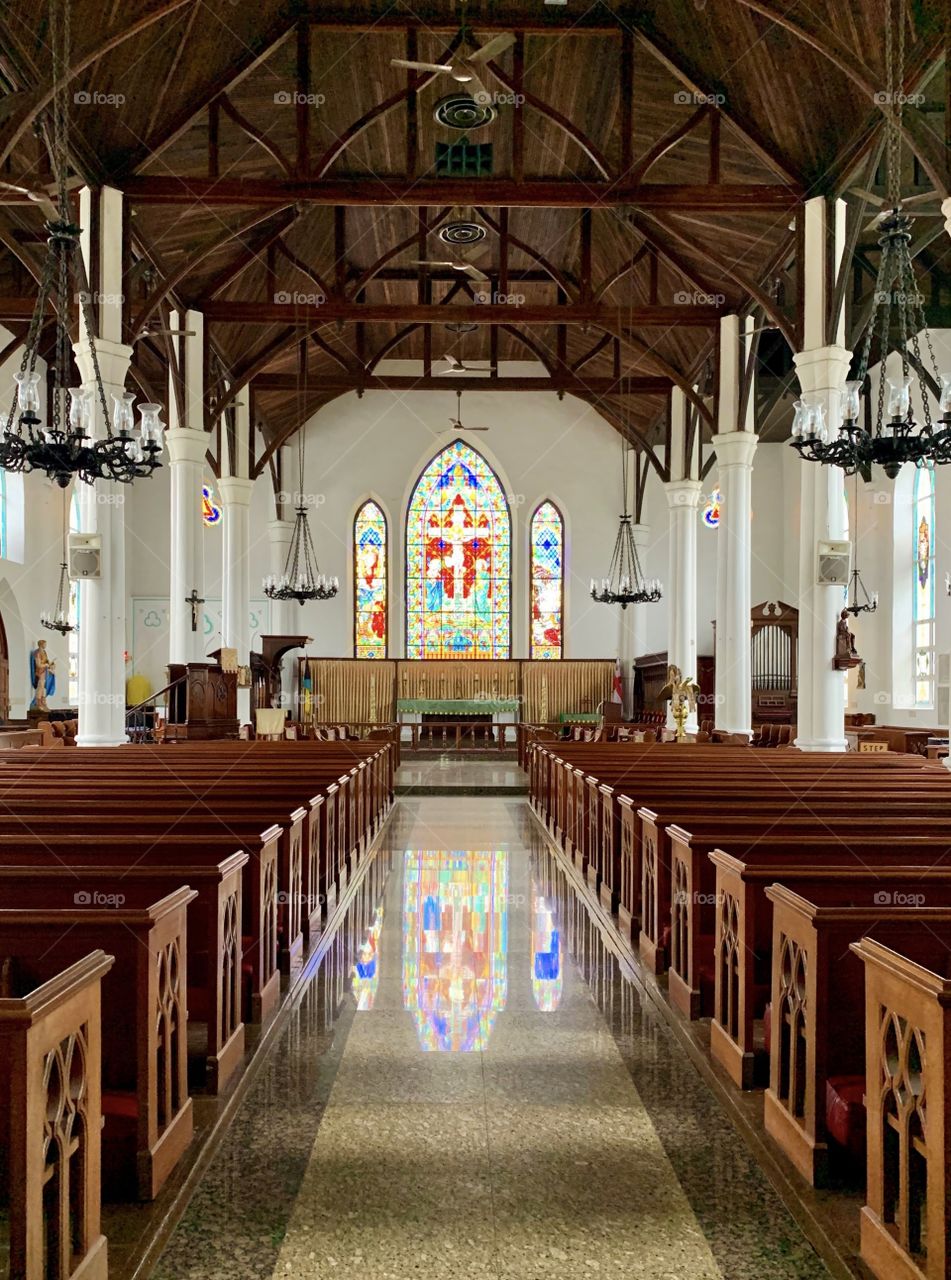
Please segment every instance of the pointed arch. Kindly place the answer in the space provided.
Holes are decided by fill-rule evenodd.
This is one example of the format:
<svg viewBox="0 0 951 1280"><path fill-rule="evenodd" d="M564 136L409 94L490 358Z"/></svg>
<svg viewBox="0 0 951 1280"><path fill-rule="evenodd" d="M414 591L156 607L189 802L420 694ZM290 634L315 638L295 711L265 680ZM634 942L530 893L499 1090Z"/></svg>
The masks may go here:
<svg viewBox="0 0 951 1280"><path fill-rule="evenodd" d="M353 527L353 558L354 580L353 610L354 626L354 658L382 659L388 656L389 622L389 540L387 519L382 507L373 498L368 498L356 510Z"/></svg>
<svg viewBox="0 0 951 1280"><path fill-rule="evenodd" d="M565 526L561 511L552 500L546 498L534 509L529 526L529 600L530 606L529 629L529 659L555 660L564 657L564 568Z"/></svg>
<svg viewBox="0 0 951 1280"><path fill-rule="evenodd" d="M487 459L461 439L456 439L435 455L420 475L409 499L406 522L406 654L408 658L509 658L511 651L511 519L504 489Z"/></svg>

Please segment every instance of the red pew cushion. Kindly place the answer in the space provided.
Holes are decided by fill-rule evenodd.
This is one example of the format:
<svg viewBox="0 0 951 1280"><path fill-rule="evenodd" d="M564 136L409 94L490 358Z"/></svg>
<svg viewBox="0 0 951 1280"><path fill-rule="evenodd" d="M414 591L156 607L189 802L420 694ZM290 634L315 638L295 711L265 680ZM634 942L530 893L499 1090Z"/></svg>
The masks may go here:
<svg viewBox="0 0 951 1280"><path fill-rule="evenodd" d="M850 1155L857 1160L863 1160L865 1150L866 1116L864 1103L865 1075L832 1076L827 1079L825 1106L827 1132L838 1144L847 1149Z"/></svg>

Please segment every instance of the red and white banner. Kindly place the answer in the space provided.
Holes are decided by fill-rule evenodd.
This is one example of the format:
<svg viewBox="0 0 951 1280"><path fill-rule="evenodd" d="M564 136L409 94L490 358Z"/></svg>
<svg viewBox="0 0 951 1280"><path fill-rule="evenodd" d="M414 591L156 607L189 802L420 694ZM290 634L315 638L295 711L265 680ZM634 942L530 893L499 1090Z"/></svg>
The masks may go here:
<svg viewBox="0 0 951 1280"><path fill-rule="evenodd" d="M623 690L620 660L616 659L613 681L612 694L611 701L623 705Z"/></svg>

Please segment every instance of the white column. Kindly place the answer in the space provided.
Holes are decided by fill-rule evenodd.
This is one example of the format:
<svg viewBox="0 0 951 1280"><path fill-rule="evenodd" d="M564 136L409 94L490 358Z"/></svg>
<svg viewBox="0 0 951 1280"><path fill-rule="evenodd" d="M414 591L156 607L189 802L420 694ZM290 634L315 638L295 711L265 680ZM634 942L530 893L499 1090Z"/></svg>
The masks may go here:
<svg viewBox="0 0 951 1280"><path fill-rule="evenodd" d="M250 661L250 505L254 481L237 477L222 477L218 485L223 507L222 623L222 645L236 649L238 665L248 665ZM250 688L239 688L237 692L237 715L242 724L250 720Z"/></svg>
<svg viewBox="0 0 951 1280"><path fill-rule="evenodd" d="M77 746L113 746L125 743L125 654L126 640L125 500L132 487L107 480L90 485L78 480L76 484L80 532L98 535L101 541L101 577L79 582L79 617L78 707L79 715ZM107 405L112 410L112 395L122 393L132 354L131 347L99 339L95 344ZM106 434L88 342L77 343L73 352L93 408L95 438Z"/></svg>
<svg viewBox="0 0 951 1280"><path fill-rule="evenodd" d="M752 462L757 442L755 435L747 430L716 434L714 439L718 468L718 484L722 498L717 538L716 656L715 676L716 701L715 728L734 734L751 735L751 527L752 509L751 496Z"/></svg>
<svg viewBox="0 0 951 1280"><path fill-rule="evenodd" d="M101 541L101 577L80 582L78 588L80 618L78 676L78 746L111 746L125 743L125 659L126 635L125 500L135 487L106 481L90 485L78 480L75 485L81 533L98 535ZM122 343L122 194L106 187L97 195L86 188L80 192L81 249L87 267L98 258L99 278L90 280L92 313L102 335L95 344L108 413L113 411L112 395L123 393L133 349ZM86 332L83 327L73 353L92 407L92 435L99 438L107 433ZM98 255L92 253L93 201L98 199Z"/></svg>
<svg viewBox="0 0 951 1280"><path fill-rule="evenodd" d="M751 491L752 461L757 443L749 410L754 398L751 392L744 423L740 422L744 345L738 316L732 315L721 319L717 434L713 441L717 459L718 485L722 498L717 536L717 582L716 605L715 728L749 737L751 733L751 643L750 622L751 600Z"/></svg>
<svg viewBox="0 0 951 1280"><path fill-rule="evenodd" d="M618 655L621 666L625 717L630 718L633 708L633 690L634 684L633 661L645 652L646 604L635 604L618 610L619 620ZM631 530L643 573L649 577L645 559L645 553L650 533L649 526L639 523L632 523Z"/></svg>
<svg viewBox="0 0 951 1280"><path fill-rule="evenodd" d="M845 751L843 676L834 666L837 621L842 607L842 587L816 585L818 542L845 538L844 476L840 468L803 461L801 467L799 598L799 665L797 746L804 751ZM837 432L840 415L840 399L852 354L841 345L845 327L840 316L833 345L824 341L830 282L842 256L844 244L844 203L838 200L832 210L822 196L806 201L804 249L804 350L794 357L803 399L824 405L830 431ZM831 238L833 272L827 271Z"/></svg>
<svg viewBox="0 0 951 1280"><path fill-rule="evenodd" d="M201 490L204 474L208 438L204 429L203 340L203 318L199 312L186 311L183 326L177 313L172 313L172 326L194 331L194 336L175 339L184 385L184 412L180 414L172 387L169 394L169 429L166 434L170 471L170 625L169 662L176 663L202 661L205 657L205 644L200 618L197 629L192 629L192 608L186 601L194 589L199 597L204 596Z"/></svg>
<svg viewBox="0 0 951 1280"><path fill-rule="evenodd" d="M669 535L669 563L666 593L668 604L668 664L679 667L683 676L697 679L697 530L701 482L690 479L681 479L664 484L668 505ZM696 729L696 713L692 713L687 728Z"/></svg>

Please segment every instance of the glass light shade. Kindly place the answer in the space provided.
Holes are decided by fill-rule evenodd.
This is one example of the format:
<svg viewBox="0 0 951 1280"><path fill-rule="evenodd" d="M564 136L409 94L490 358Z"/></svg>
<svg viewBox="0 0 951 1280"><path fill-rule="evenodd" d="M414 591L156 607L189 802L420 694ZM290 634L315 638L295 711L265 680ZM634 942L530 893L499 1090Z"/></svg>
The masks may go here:
<svg viewBox="0 0 951 1280"><path fill-rule="evenodd" d="M794 417L791 430L794 438L801 438L808 435L809 419L809 406L802 400L797 400L794 404Z"/></svg>
<svg viewBox="0 0 951 1280"><path fill-rule="evenodd" d="M134 424L134 418L132 406L136 395L128 390L118 395L113 395L114 406L113 413L113 428L116 434L130 434Z"/></svg>
<svg viewBox="0 0 951 1280"><path fill-rule="evenodd" d="M143 444L153 443L161 447L164 429L164 425L161 421L160 416L162 406L156 403L146 402L139 405L140 423L140 436Z"/></svg>
<svg viewBox="0 0 951 1280"><path fill-rule="evenodd" d="M887 377L888 386L887 411L891 417L903 418L907 416L910 408L910 396L911 378L905 375L896 377Z"/></svg>
<svg viewBox="0 0 951 1280"><path fill-rule="evenodd" d="M809 427L806 434L824 443L828 441L829 435L826 423L826 410L824 404L819 403L809 406Z"/></svg>
<svg viewBox="0 0 951 1280"><path fill-rule="evenodd" d="M842 407L843 420L855 422L859 420L861 409L861 396L862 382L857 380L846 381Z"/></svg>
<svg viewBox="0 0 951 1280"><path fill-rule="evenodd" d="M941 386L939 402L940 409L943 414L951 413L951 373L939 375Z"/></svg>
<svg viewBox="0 0 951 1280"><path fill-rule="evenodd" d="M69 388L70 403L68 417L70 431L74 434L82 435L87 434L88 418L88 397L84 387Z"/></svg>
<svg viewBox="0 0 951 1280"><path fill-rule="evenodd" d="M37 413L39 409L39 393L38 386L41 375L37 372L24 371L16 374L18 406L21 412Z"/></svg>

